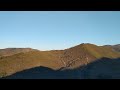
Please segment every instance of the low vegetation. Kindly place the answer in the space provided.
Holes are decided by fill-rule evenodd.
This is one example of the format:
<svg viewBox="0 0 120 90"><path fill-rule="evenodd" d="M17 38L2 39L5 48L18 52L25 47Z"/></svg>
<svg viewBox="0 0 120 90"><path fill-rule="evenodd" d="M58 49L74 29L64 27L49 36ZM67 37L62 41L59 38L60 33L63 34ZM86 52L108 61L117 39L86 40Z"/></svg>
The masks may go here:
<svg viewBox="0 0 120 90"><path fill-rule="evenodd" d="M99 59L100 58L104 57L111 58L119 58L120 56L120 52L113 50L113 48L112 47L102 46L98 46L91 44L80 44L80 45L70 48L64 50L60 50L44 51L32 50L32 49L25 51L27 50L22 49L22 52L19 48L19 50L15 49L13 50L12 49L7 50L7 53L5 53L5 51L2 50L2 52L4 52L4 54L0 53L0 77L8 76L17 72L32 68L36 67L43 66L50 68L54 70L57 70L64 67L64 69L74 69L84 65L87 65L92 62ZM10 53L12 52L12 54L8 54L8 52ZM99 76L102 77L104 76ZM9 51L11 50L13 51ZM13 52L14 51L14 54Z"/></svg>

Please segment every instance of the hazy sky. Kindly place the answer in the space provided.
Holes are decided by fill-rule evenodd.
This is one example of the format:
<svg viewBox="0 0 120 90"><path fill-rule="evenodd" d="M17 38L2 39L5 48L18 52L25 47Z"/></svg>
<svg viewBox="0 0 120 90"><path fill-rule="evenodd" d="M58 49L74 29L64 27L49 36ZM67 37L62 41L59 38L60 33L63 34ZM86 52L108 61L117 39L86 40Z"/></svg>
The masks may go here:
<svg viewBox="0 0 120 90"><path fill-rule="evenodd" d="M120 44L120 12L118 11L63 11L29 11L31 12L25 11L8 11L10 12L4 11L0 11L0 48L17 47L29 47L38 49L42 50L61 49L67 48L83 43L91 43L99 45L112 44Z"/></svg>

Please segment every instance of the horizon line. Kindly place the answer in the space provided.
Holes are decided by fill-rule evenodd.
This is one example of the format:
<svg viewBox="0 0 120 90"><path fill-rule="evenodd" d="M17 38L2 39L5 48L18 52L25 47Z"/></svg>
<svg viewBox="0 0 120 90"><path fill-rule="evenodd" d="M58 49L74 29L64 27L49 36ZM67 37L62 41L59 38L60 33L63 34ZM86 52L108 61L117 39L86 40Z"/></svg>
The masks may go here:
<svg viewBox="0 0 120 90"><path fill-rule="evenodd" d="M31 49L35 49L41 51L46 51L59 50L63 50L76 46L83 44L91 44L99 46L112 45L120 45L118 44L108 44L100 45L92 43L81 43L67 48L57 49L45 49L43 50L38 48L26 47L12 47L0 48L1 49L11 49L15 48L16 49L28 49L26 48Z"/></svg>

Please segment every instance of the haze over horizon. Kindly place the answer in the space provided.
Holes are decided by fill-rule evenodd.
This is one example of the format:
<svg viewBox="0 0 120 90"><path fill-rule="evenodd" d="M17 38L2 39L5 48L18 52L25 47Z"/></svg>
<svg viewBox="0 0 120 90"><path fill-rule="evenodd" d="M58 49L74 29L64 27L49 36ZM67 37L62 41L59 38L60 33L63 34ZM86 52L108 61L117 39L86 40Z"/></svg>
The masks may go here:
<svg viewBox="0 0 120 90"><path fill-rule="evenodd" d="M119 38L120 34L120 12L116 11L5 11L1 11L0 14L0 32L1 30L0 40L1 44L0 45L0 49L5 48L9 48L13 47L20 48L25 47L37 49L42 50L57 50L64 49L83 43L90 43L98 45L111 45L120 44Z"/></svg>

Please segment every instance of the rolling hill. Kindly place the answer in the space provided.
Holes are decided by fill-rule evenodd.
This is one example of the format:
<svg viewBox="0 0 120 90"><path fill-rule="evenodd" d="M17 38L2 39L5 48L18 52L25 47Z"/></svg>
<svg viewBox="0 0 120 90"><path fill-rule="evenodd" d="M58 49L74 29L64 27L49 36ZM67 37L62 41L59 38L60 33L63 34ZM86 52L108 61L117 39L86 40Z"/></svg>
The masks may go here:
<svg viewBox="0 0 120 90"><path fill-rule="evenodd" d="M35 49L27 48L7 48L5 49L0 49L0 57L5 56L10 56L15 54L22 53L23 51L23 53L31 51L35 51Z"/></svg>
<svg viewBox="0 0 120 90"><path fill-rule="evenodd" d="M100 61L99 60L104 57L112 59L119 58L120 58L120 52L119 52L115 50L114 51L112 47L104 46L99 46L92 44L88 43L78 45L74 47L69 48L64 50L58 50L44 51L32 50L32 49L27 51L27 50L23 52L16 53L10 54L12 53L11 50L8 54L8 56L1 57L0 60L0 76L3 77L11 75L18 72L22 72L24 70L33 69L31 68L40 67L46 67L51 69L56 72L61 71L59 72L70 70L74 70L76 71L76 69L82 67L82 66L86 66L86 67L90 64L94 62ZM83 77L77 74L79 76L77 76L78 78ZM81 71L80 69L76 72L80 72ZM110 65L112 65L111 63Z"/></svg>
<svg viewBox="0 0 120 90"><path fill-rule="evenodd" d="M120 52L120 44L116 44L118 45L105 45L106 47L110 47L114 50Z"/></svg>

